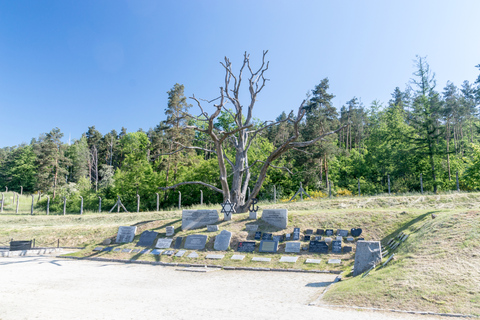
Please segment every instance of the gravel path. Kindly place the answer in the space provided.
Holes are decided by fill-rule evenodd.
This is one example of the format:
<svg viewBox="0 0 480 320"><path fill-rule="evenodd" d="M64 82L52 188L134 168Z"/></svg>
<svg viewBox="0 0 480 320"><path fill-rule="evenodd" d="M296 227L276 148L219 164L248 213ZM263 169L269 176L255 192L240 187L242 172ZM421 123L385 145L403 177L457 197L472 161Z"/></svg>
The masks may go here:
<svg viewBox="0 0 480 320"><path fill-rule="evenodd" d="M309 306L335 278L335 275L323 274L238 271L216 271L203 273L178 271L182 268L90 261L68 260L45 256L0 258L0 320L21 319L203 319L352 319L358 320L419 319L438 319L438 317L406 315L390 313L359 311L348 309L331 309L315 306Z"/></svg>

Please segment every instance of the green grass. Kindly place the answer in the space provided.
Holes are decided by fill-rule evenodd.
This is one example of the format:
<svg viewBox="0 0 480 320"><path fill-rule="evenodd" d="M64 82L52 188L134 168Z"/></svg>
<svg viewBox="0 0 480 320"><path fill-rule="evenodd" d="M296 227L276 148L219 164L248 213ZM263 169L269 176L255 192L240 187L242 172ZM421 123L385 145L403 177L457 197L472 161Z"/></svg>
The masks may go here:
<svg viewBox="0 0 480 320"><path fill-rule="evenodd" d="M326 303L399 309L469 314L480 315L480 214L477 210L480 206L480 193L450 193L441 195L416 195L338 198L288 203L258 203L261 208L287 208L289 212L289 227L285 230L279 230L258 220L259 230L276 234L292 233L294 227L300 227L302 231L316 228L348 229L361 226L365 240L378 240L385 244L391 238L401 233L409 234L409 238L395 250L395 258L384 268L378 268L365 277L350 277L355 255L318 255L303 251L299 254L284 254L284 244L280 245L279 254L248 253L243 261L234 261L229 259L235 253L233 249L224 252L225 258L219 261L205 259L206 254L213 252L214 237L220 232L206 232L206 228L186 231L181 231L181 210L154 212L128 213L94 213L58 215L33 214L12 214L11 210L0 215L0 245L6 245L10 239L27 240L35 238L37 246L55 245L59 238L61 246L86 248L71 255L82 257L98 257L229 266L333 270L342 271L344 280L334 285L324 297ZM175 237L201 233L209 235L206 250L200 251L198 259L120 253L92 252L106 238L115 239L118 226L137 226L137 235L133 243L112 246L123 248L134 248L143 230L155 230L165 237L165 226L174 225L176 232ZM252 223L247 214L236 214L231 221L219 222L219 230L226 229L233 232L231 248L236 248L238 242L252 239L253 235L245 232L245 224ZM282 255L300 255L296 264L277 262ZM253 256L272 257L272 263L250 262ZM303 262L308 258L322 259L321 265L308 265ZM326 264L329 258L342 258L342 265L338 266ZM432 213L438 216L434 219L430 218ZM220 206L212 206L219 211Z"/></svg>

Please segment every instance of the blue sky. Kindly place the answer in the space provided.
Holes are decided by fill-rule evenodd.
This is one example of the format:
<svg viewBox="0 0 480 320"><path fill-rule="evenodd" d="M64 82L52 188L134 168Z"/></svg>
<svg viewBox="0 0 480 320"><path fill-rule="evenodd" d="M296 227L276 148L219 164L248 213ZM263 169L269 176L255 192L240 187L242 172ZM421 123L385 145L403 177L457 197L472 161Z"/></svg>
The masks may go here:
<svg viewBox="0 0 480 320"><path fill-rule="evenodd" d="M220 62L227 55L238 69L245 50L250 53L253 66L258 66L263 50L269 50L270 67L267 76L270 80L260 95L255 110L255 116L263 120L273 120L283 111L296 110L308 92L326 76L330 81L330 91L335 95L334 104L337 108L356 95L368 107L375 98L386 104L397 85L403 90L415 71L414 60L416 55L426 56L432 70L436 73L437 89L441 91L449 79L459 87L464 80L474 81L480 72L474 65L480 64L479 17L480 1L404 1L249 1L170 1L76 0L10 1L2 0L0 7L0 147L18 145L58 126L65 135L65 141L76 139L90 126L94 126L103 134L126 127L129 132L154 127L164 118L168 91L176 83L185 84L185 95L209 99L217 97L224 75Z"/></svg>

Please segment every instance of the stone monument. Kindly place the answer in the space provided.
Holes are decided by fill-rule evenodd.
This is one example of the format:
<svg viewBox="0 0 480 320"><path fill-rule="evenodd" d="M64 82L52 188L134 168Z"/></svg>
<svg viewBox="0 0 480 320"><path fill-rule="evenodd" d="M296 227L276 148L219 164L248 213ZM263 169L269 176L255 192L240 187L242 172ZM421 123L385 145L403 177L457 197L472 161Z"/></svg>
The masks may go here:
<svg viewBox="0 0 480 320"><path fill-rule="evenodd" d="M354 267L353 276L359 275L381 262L382 256L381 247L381 243L378 241L357 241L356 247Z"/></svg>
<svg viewBox="0 0 480 320"><path fill-rule="evenodd" d="M261 219L270 224L276 227L281 229L285 229L287 228L288 220L288 213L287 209L265 209L262 213Z"/></svg>
<svg viewBox="0 0 480 320"><path fill-rule="evenodd" d="M186 230L200 228L209 225L217 223L219 220L219 215L217 210L182 210L182 230Z"/></svg>

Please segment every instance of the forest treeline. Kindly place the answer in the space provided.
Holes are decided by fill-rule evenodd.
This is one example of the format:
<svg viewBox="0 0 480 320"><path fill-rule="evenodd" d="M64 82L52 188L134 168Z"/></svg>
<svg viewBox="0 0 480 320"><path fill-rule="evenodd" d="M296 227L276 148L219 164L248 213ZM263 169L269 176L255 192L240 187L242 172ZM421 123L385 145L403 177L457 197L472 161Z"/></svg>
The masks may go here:
<svg viewBox="0 0 480 320"><path fill-rule="evenodd" d="M407 88L394 88L389 102L385 104L375 101L365 107L356 96L338 109L333 104L334 93L330 93L328 78L323 79L311 92L305 104L306 114L300 125L299 131L303 140L307 141L347 124L339 133L330 135L313 146L288 151L270 168L259 196L262 200L273 199L273 188L276 187L277 198L286 198L293 195L302 183L307 190L328 192L329 183L334 194L358 194L358 180L363 194L379 194L388 192L389 179L392 193L420 192L420 176L422 176L424 190L430 192L456 190L456 175L459 175L460 189L467 191L480 189L480 120L477 108L480 103L480 76L472 83L465 81L458 87L450 81L442 88L437 88L434 76L424 58L417 57L417 67ZM113 206L119 194L127 208L136 208L138 194L141 200L141 210L155 210L158 192L161 209L177 205L180 190L183 206L200 203L200 189L205 203L220 203L223 195L200 185L183 185L171 190L158 189L186 181L200 181L219 187L218 162L208 135L190 129L190 125L202 126L201 118L188 116L197 113L184 95L184 86L176 83L168 92L166 119L147 131L128 132L125 128L102 134L93 125L80 137L71 143L62 142L63 134L58 127L33 139L30 143L0 149L0 189L19 192L49 194L51 198L50 211L62 211L63 197L74 199L84 198L86 209L95 210L98 206L98 197L102 198L104 208ZM255 163L261 163L277 147L292 135L294 128L286 112L277 115L278 125L270 127L257 137L249 151L252 176L258 175L259 168ZM236 129L232 113L225 109L216 120L215 126L226 131ZM69 210L74 210L79 202L71 201ZM232 150L226 145L225 152L227 157ZM255 125L265 125L262 121L256 120Z"/></svg>

